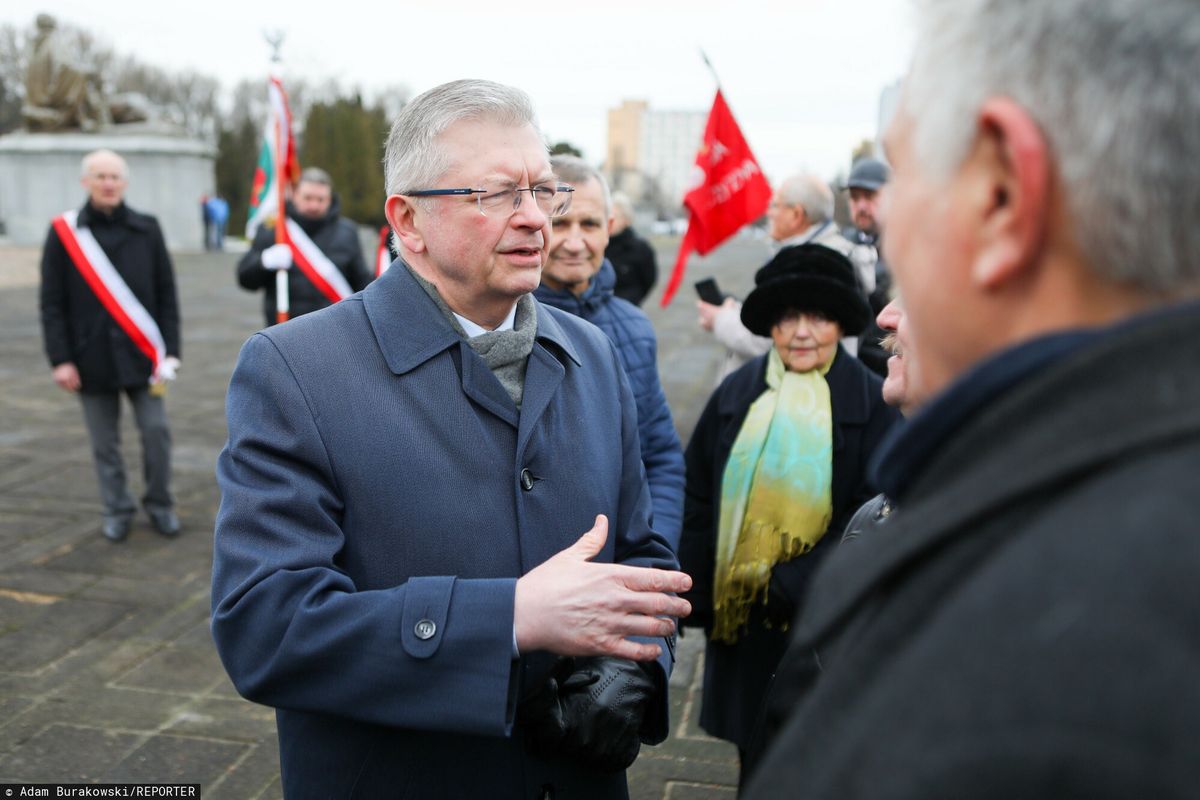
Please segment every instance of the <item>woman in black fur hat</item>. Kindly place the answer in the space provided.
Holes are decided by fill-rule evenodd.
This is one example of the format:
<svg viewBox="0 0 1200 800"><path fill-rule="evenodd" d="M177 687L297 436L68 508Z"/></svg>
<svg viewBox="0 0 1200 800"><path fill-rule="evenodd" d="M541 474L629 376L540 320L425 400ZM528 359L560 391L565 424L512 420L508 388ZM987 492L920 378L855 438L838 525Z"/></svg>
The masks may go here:
<svg viewBox="0 0 1200 800"><path fill-rule="evenodd" d="M799 609L807 579L820 558L840 539L841 530L855 508L875 494L864 475L868 457L899 415L882 401L880 379L840 347L839 339L859 333L869 321L871 311L857 289L851 263L840 253L817 244L784 248L755 275L756 287L743 304L740 319L751 332L773 338L773 349L726 377L707 403L686 451L687 483L680 563L695 581L687 597L694 609L684 625L704 626L708 639L700 725L710 734L735 743L744 757L755 735L762 699L787 642L788 627Z"/></svg>

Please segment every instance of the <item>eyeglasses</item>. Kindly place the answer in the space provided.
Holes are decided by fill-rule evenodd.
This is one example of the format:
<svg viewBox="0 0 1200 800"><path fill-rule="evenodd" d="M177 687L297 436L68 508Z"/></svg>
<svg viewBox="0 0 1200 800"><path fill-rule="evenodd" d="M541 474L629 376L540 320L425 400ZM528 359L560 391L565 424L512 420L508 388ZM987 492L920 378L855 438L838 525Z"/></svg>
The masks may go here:
<svg viewBox="0 0 1200 800"><path fill-rule="evenodd" d="M506 219L512 216L521 205L523 193L529 192L538 207L547 218L560 217L569 210L574 187L563 184L541 184L524 188L509 186L484 184L482 188L428 189L404 192L405 196L418 197L461 196L474 196L481 214L489 217Z"/></svg>

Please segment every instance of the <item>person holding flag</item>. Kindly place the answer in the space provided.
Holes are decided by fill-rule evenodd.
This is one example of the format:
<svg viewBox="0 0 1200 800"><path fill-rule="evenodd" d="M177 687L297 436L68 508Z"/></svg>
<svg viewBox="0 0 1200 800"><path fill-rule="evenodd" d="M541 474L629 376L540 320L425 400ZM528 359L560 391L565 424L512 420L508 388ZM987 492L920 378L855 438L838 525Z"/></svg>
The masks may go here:
<svg viewBox="0 0 1200 800"><path fill-rule="evenodd" d="M158 532L168 537L178 534L180 526L170 488L170 433L164 405L165 381L173 379L180 364L180 320L172 265L157 219L130 209L123 201L129 175L125 161L111 150L97 150L83 158L81 182L89 197L81 209L68 211L53 220L43 251L41 265L40 310L45 350L57 385L80 396L104 506L102 534L113 543L127 538L136 506L128 490L120 445L120 395L123 391L130 400L141 439L146 484L142 504Z"/></svg>
<svg viewBox="0 0 1200 800"><path fill-rule="evenodd" d="M264 290L263 308L267 327L279 321L279 311L285 311L291 318L329 306L365 287L374 277L367 270L355 223L340 216L339 203L328 174L319 168L311 167L304 170L291 202L286 203L286 219L281 242L274 222L261 225L256 232L251 249L240 259L237 269L238 283L247 290ZM281 270L287 270L286 306L281 308L276 275Z"/></svg>

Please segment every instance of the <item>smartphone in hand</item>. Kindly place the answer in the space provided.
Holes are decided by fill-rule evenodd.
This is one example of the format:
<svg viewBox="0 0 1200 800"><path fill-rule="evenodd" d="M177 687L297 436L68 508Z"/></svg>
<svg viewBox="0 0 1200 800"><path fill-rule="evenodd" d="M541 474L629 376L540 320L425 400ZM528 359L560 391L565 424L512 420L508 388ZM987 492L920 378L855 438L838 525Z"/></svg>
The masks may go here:
<svg viewBox="0 0 1200 800"><path fill-rule="evenodd" d="M700 299L706 303L713 305L721 305L724 301L726 297L720 290L714 278L709 277L694 283L695 289Z"/></svg>

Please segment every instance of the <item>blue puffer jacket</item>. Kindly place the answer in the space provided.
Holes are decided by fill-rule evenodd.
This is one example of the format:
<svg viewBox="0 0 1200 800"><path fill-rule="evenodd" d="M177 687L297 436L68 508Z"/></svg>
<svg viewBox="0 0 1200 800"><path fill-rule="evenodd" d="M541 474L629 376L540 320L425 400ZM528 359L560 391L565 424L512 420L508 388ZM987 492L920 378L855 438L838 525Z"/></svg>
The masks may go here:
<svg viewBox="0 0 1200 800"><path fill-rule="evenodd" d="M653 502L653 527L669 541L673 549L677 549L681 533L683 496L685 477L681 444L658 376L656 335L650 321L642 311L627 301L614 296L615 272L607 258L588 288L579 298L567 291L554 290L543 284L533 294L541 302L583 318L600 328L614 343L631 385L636 402L641 453Z"/></svg>

